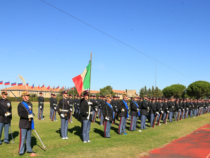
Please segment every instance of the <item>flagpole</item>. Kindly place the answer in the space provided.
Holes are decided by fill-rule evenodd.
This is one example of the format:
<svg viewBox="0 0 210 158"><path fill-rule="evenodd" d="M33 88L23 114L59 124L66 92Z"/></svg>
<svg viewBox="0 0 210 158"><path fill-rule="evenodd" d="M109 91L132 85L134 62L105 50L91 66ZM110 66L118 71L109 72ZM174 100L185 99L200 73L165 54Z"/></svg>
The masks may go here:
<svg viewBox="0 0 210 158"><path fill-rule="evenodd" d="M90 62L90 81L89 94L89 102L90 100L90 93L91 81L91 73L92 61L92 53L91 51Z"/></svg>

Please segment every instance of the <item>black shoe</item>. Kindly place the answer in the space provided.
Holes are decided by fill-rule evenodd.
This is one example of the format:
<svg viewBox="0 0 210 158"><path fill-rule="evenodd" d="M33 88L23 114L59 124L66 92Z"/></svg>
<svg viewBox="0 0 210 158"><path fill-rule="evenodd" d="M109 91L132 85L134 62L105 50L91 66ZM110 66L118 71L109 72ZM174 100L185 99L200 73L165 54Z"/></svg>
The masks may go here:
<svg viewBox="0 0 210 158"><path fill-rule="evenodd" d="M5 142L3 143L10 144L10 142L9 142Z"/></svg>
<svg viewBox="0 0 210 158"><path fill-rule="evenodd" d="M27 153L37 153L33 151L29 152L27 150Z"/></svg>
<svg viewBox="0 0 210 158"><path fill-rule="evenodd" d="M23 154L19 154L20 156L24 155L24 152Z"/></svg>
<svg viewBox="0 0 210 158"><path fill-rule="evenodd" d="M0 143L1 146L3 144L1 143Z"/></svg>

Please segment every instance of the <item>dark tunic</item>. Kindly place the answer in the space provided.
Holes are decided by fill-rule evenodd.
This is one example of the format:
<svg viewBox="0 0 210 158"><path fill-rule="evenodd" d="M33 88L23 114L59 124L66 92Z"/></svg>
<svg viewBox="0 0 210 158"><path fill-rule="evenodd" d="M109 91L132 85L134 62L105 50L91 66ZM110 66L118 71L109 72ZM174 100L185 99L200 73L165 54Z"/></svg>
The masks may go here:
<svg viewBox="0 0 210 158"><path fill-rule="evenodd" d="M28 111L25 109L23 104L21 103L19 103L18 108L18 115L20 116L19 127L19 128L24 129L31 129L31 121L29 121L28 115L29 115ZM25 102L29 105L27 106L32 109L33 112L33 110L32 103L30 102Z"/></svg>
<svg viewBox="0 0 210 158"><path fill-rule="evenodd" d="M12 119L12 107L11 102L7 99L0 99L0 123L10 123ZM11 113L11 115L6 117L5 114L7 112ZM11 107L8 106L9 104L10 106Z"/></svg>

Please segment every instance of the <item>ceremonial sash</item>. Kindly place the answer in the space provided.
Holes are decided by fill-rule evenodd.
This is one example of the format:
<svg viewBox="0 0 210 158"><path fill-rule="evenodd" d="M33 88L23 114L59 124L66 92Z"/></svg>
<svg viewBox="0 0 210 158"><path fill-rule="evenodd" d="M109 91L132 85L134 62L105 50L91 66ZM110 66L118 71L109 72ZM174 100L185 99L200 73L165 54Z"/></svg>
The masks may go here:
<svg viewBox="0 0 210 158"><path fill-rule="evenodd" d="M22 103L26 108L28 110L29 114L33 114L32 110L30 110L27 103L23 101L22 102ZM34 121L35 120L31 119L31 128L32 130L35 129L34 125Z"/></svg>
<svg viewBox="0 0 210 158"><path fill-rule="evenodd" d="M105 103L113 110L112 106L110 106L112 105L107 102ZM113 118L114 120L114 116L112 112Z"/></svg>
<svg viewBox="0 0 210 158"><path fill-rule="evenodd" d="M138 104L134 101L133 100L133 104L134 102L137 108L138 109L139 108ZM138 110L138 116L140 116L140 111Z"/></svg>
<svg viewBox="0 0 210 158"><path fill-rule="evenodd" d="M122 100L125 105L125 106L127 110L127 118L129 118L128 112L128 108L127 103L123 100Z"/></svg>

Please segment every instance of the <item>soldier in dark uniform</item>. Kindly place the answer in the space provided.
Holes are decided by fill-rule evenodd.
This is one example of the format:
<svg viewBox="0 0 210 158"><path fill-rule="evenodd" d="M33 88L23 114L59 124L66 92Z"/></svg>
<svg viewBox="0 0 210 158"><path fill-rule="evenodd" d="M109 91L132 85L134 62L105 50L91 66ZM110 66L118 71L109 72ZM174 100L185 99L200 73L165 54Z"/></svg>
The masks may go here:
<svg viewBox="0 0 210 158"><path fill-rule="evenodd" d="M91 110L92 108L90 107L95 106L97 106L93 103L88 101L89 97L89 93L86 91L83 93L84 97L81 101L80 106L81 113L82 119L81 117L82 121L82 131L83 141L84 143L91 142L89 138L89 134L92 118L92 114L93 114Z"/></svg>
<svg viewBox="0 0 210 158"><path fill-rule="evenodd" d="M164 123L166 119L169 119L167 118L166 117L168 113L169 115L168 104L168 100L166 99L164 99L163 108L162 107L163 115L163 121Z"/></svg>
<svg viewBox="0 0 210 158"><path fill-rule="evenodd" d="M150 126L153 127L154 119L155 118L154 115L156 111L156 107L155 100L154 98L151 99L150 108L149 114L150 116Z"/></svg>
<svg viewBox="0 0 210 158"><path fill-rule="evenodd" d="M188 118L189 113L190 101L187 97L186 102L186 114L185 112L186 118Z"/></svg>
<svg viewBox="0 0 210 158"><path fill-rule="evenodd" d="M113 116L113 110L114 112L113 106L109 103L111 103L111 95L107 95L106 98L106 104L104 104L104 107L102 111L103 112L104 120L104 137L106 138L110 138L110 131L112 122L114 117Z"/></svg>
<svg viewBox="0 0 210 158"><path fill-rule="evenodd" d="M176 99L175 106L175 111L174 109L175 115L175 121L178 121L178 115L180 114L181 110L179 106L179 99Z"/></svg>
<svg viewBox="0 0 210 158"><path fill-rule="evenodd" d="M70 122L73 123L72 116L73 108L73 102L72 95L69 95L69 99L68 97L69 102L69 106L72 107L72 109L70 109Z"/></svg>
<svg viewBox="0 0 210 158"><path fill-rule="evenodd" d="M172 120L173 116L173 111L175 106L172 100L172 97L168 103L169 113L169 122L170 122L174 121Z"/></svg>
<svg viewBox="0 0 210 158"><path fill-rule="evenodd" d="M2 145L1 138L3 127L4 129L4 143L9 144L9 128L12 118L12 107L11 102L7 99L7 95L8 95L6 91L2 91L4 92L1 92L1 96L2 98L0 100L0 145Z"/></svg>
<svg viewBox="0 0 210 158"><path fill-rule="evenodd" d="M136 130L137 118L140 117L140 111L139 106L136 101L136 96L135 96L133 97L132 98L132 99L130 103L130 107L131 113L130 111L131 116L130 129L132 131Z"/></svg>
<svg viewBox="0 0 210 158"><path fill-rule="evenodd" d="M102 110L103 110L105 103L105 96L102 96L101 104L100 108L101 112L100 125L103 126L104 117L103 114Z"/></svg>
<svg viewBox="0 0 210 158"><path fill-rule="evenodd" d="M148 104L147 97L148 96L144 95L144 98L141 105L141 127L142 131L144 129L146 129L146 117L148 114ZM141 132L141 130L138 131Z"/></svg>
<svg viewBox="0 0 210 158"><path fill-rule="evenodd" d="M24 143L26 139L26 145L27 153L36 153L32 150L31 145L31 130L35 129L34 128L33 116L34 117L33 111L33 107L31 102L29 102L29 95L28 91L23 91L21 95L23 100L18 106L18 114L20 117L19 125L20 131L20 136L19 151L19 155L23 155L25 151L25 147Z"/></svg>
<svg viewBox="0 0 210 158"><path fill-rule="evenodd" d="M69 106L71 105L68 103L67 93L68 92L64 91L62 93L63 98L60 100L59 101L59 102L56 108L57 111L60 116L61 120L61 138L64 139L69 139L67 135L68 129L68 124L70 116L70 109L71 109L73 108Z"/></svg>
<svg viewBox="0 0 210 158"><path fill-rule="evenodd" d="M44 104L44 100L43 93L42 92L38 93L41 95L38 97L38 119L41 118L41 120L44 120L43 116ZM41 113L40 114L40 112L41 112Z"/></svg>
<svg viewBox="0 0 210 158"><path fill-rule="evenodd" d="M129 110L128 108L127 101L128 97L127 99L127 94L123 94L123 101L122 99L119 103L119 107L118 111L120 112L119 114L120 120L118 132L120 134L124 133L124 135L127 135L126 130L126 122L129 117L128 110Z"/></svg>
<svg viewBox="0 0 210 158"><path fill-rule="evenodd" d="M57 95L53 94L52 103L52 113L51 120L53 116L54 113L54 117L53 120L56 121L57 121L56 117L56 113L57 101L56 96Z"/></svg>
<svg viewBox="0 0 210 158"><path fill-rule="evenodd" d="M113 124L115 124L116 115L118 111L117 103L116 99L118 98L114 96L112 102L111 100L111 104L113 108L113 118L114 116L113 120Z"/></svg>
<svg viewBox="0 0 210 158"><path fill-rule="evenodd" d="M75 95L74 98L74 117L77 118L78 110L77 105L78 107L77 102L78 102L77 95Z"/></svg>
<svg viewBox="0 0 210 158"><path fill-rule="evenodd" d="M92 123L95 123L96 115L97 109L98 111L97 106L93 106L95 107L92 107L92 113L93 111L92 118ZM94 103L95 104L96 104L96 100L95 99L93 99L97 97L92 95L90 97L90 102Z"/></svg>
<svg viewBox="0 0 210 158"><path fill-rule="evenodd" d="M54 110L55 110L53 105L54 95L55 94L51 93L51 96L49 100L50 102L50 119L52 119L52 117ZM56 105L57 107L57 104Z"/></svg>
<svg viewBox="0 0 210 158"><path fill-rule="evenodd" d="M53 97L54 99L53 95L54 96L52 92L51 95L51 96L49 100L50 104L50 118L51 120L52 112L53 110L54 112L53 105Z"/></svg>

